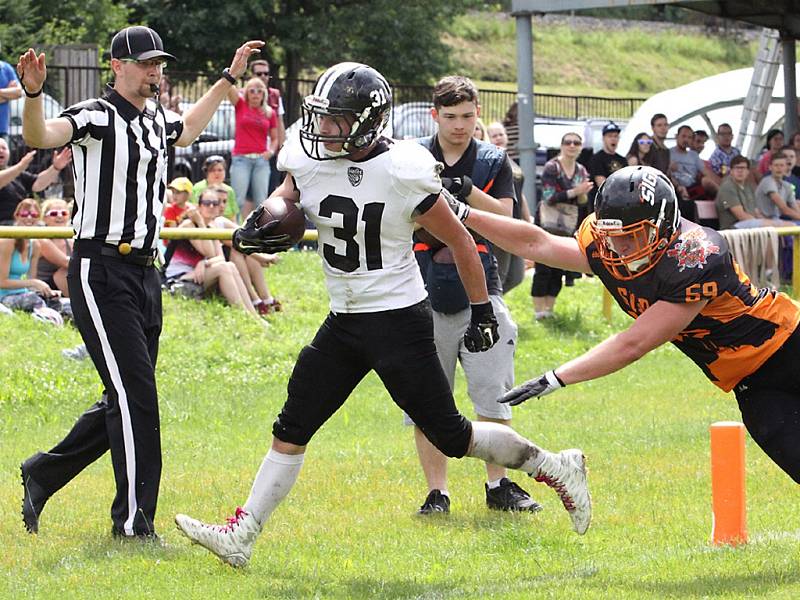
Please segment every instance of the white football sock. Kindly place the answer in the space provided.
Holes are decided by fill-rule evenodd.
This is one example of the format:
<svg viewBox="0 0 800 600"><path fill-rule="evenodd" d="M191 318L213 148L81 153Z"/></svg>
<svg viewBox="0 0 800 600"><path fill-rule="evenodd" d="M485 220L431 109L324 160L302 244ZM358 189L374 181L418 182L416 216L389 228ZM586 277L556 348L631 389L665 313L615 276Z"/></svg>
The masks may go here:
<svg viewBox="0 0 800 600"><path fill-rule="evenodd" d="M263 525L270 515L292 488L298 477L304 458L304 454L294 455L281 454L271 448L265 457L253 483L250 495L243 508L253 515L259 524Z"/></svg>
<svg viewBox="0 0 800 600"><path fill-rule="evenodd" d="M487 482L487 487L490 489L495 489L500 487L503 478L501 478L496 480L490 481Z"/></svg>
<svg viewBox="0 0 800 600"><path fill-rule="evenodd" d="M503 466L528 473L536 473L544 458L549 453L521 436L508 426L492 422L474 421L472 425L473 430L472 445L467 455L483 460L488 463Z"/></svg>

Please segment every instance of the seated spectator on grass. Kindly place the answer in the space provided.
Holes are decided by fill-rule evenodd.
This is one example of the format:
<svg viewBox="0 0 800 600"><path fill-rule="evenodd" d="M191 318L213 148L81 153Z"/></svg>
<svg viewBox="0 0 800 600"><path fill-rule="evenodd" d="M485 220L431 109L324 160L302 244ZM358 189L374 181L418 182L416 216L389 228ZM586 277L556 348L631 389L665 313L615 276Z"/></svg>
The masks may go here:
<svg viewBox="0 0 800 600"><path fill-rule="evenodd" d="M217 155L213 155L206 158L203 165L202 170L204 174L204 179L194 183L192 193L194 203L196 204L199 199L202 192L210 185L215 185L224 187L228 193L228 199L225 211L225 216L235 222L239 222L241 216L239 212L239 208L234 190L231 186L225 183L226 171L226 163L224 157Z"/></svg>
<svg viewBox="0 0 800 600"><path fill-rule="evenodd" d="M668 176L670 175L670 150L665 146L666 138L669 128L669 123L666 116L661 113L656 113L651 118L651 122L653 144L650 153L651 166L658 169Z"/></svg>
<svg viewBox="0 0 800 600"><path fill-rule="evenodd" d="M170 193L170 198L164 209L164 227L177 227L183 219L185 212L189 209L194 207L188 200L193 197L193 186L190 180L185 177L177 177L167 186Z"/></svg>
<svg viewBox="0 0 800 600"><path fill-rule="evenodd" d="M722 122L717 129L717 144L709 159L709 165L711 169L718 177L722 178L729 174L731 166L731 162L734 157L741 154L738 148L732 146L733 136L731 125Z"/></svg>
<svg viewBox="0 0 800 600"><path fill-rule="evenodd" d="M693 140L694 133L690 126L684 125L678 129L676 140L676 146L670 149L670 176L676 184L676 191L679 198L685 201L708 198L714 198L718 189L717 178L694 150L690 146ZM690 215L684 212L685 206L681 204L680 209L682 214L691 220ZM693 214L694 210L689 210Z"/></svg>
<svg viewBox="0 0 800 600"><path fill-rule="evenodd" d="M791 145L795 150L796 155L800 158L800 131L796 131L798 132L793 133L791 137L788 145ZM796 165L793 169L793 175L800 177L800 165Z"/></svg>
<svg viewBox="0 0 800 600"><path fill-rule="evenodd" d="M780 152L773 152L770 158L770 174L762 178L756 189L756 205L762 217L775 220L780 219L794 221L800 224L800 210L796 203L792 186L784 179L788 169L788 162L785 156Z"/></svg>
<svg viewBox="0 0 800 600"><path fill-rule="evenodd" d="M270 292L265 276L264 269L279 262L279 255L275 254L259 253L245 255L232 248L231 240L225 240L222 247L225 258L235 265L247 288L251 301L259 314L264 315L282 310L282 305ZM212 221L211 226L218 228L234 229L239 226L223 215L226 198L226 192L222 187L212 186L209 190L216 192L220 205L217 218Z"/></svg>
<svg viewBox="0 0 800 600"><path fill-rule="evenodd" d="M745 156L737 155L731 159L729 174L723 178L715 201L720 229L740 229L770 226L782 226L781 221L761 218L756 206L755 195L755 189L749 178L750 162Z"/></svg>
<svg viewBox="0 0 800 600"><path fill-rule="evenodd" d="M787 145L782 148L781 153L787 158L787 168L784 180L792 186L794 193L795 200L800 200L800 177L794 174L794 170L797 164L797 154L793 146Z"/></svg>
<svg viewBox="0 0 800 600"><path fill-rule="evenodd" d="M771 165L771 157L774 153L779 152L781 148L785 145L783 132L779 129L772 129L768 131L766 138L766 145L761 154L758 161L758 165L755 174L758 180L766 174L771 172L770 163Z"/></svg>
<svg viewBox="0 0 800 600"><path fill-rule="evenodd" d="M636 135L633 141L626 156L627 164L632 166L641 165L651 166L653 155L651 152L653 141L652 137L645 132L641 132Z"/></svg>
<svg viewBox="0 0 800 600"><path fill-rule="evenodd" d="M54 153L51 166L37 174L26 171L37 151L32 151L23 156L18 163L10 167L14 176L12 180L0 189L0 225L14 225L14 211L20 201L44 190L59 179L60 173L69 163L71 159L71 151L68 147ZM10 156L9 146L4 139L0 138L0 170L7 170ZM10 173L6 172L6 179Z"/></svg>
<svg viewBox="0 0 800 600"><path fill-rule="evenodd" d="M708 133L704 130L700 129L694 131L692 140L691 147L698 155L702 153L709 138Z"/></svg>
<svg viewBox="0 0 800 600"><path fill-rule="evenodd" d="M239 307L256 317L257 315L244 283L235 265L225 261L219 240L175 240L171 256L165 272L168 288L175 283L183 281L190 281L202 287L203 291L217 290L230 305ZM220 204L213 190L205 190L198 201L198 207L190 209L186 212L186 217L178 227L183 228L206 228L217 217Z"/></svg>
<svg viewBox="0 0 800 600"><path fill-rule="evenodd" d="M0 303L11 309L40 314L49 318L50 314L45 308L60 310L60 293L36 277L40 253L40 245L36 240L0 238ZM20 201L13 213L14 225L32 227L39 223L41 212L37 202L31 198Z"/></svg>
<svg viewBox="0 0 800 600"><path fill-rule="evenodd" d="M72 251L73 239L54 238L38 240L40 251L37 273L37 278L47 283L50 288L59 290L64 298L70 297L67 282L67 268ZM45 201L42 207L42 216L45 226L52 227L68 227L70 219L70 212L68 203L62 199L55 198Z"/></svg>

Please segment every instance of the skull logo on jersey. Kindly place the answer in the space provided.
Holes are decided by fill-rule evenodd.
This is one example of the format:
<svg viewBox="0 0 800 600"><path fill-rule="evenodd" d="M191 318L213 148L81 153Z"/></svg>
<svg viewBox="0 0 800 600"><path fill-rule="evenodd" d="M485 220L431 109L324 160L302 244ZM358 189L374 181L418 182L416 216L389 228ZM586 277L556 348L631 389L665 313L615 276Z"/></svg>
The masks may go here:
<svg viewBox="0 0 800 600"><path fill-rule="evenodd" d="M313 93L305 98L302 105L303 118L300 133L301 146L309 157L316 160L328 160L347 157L354 153L369 147L375 142L387 124L392 101L391 87L380 73L368 66L360 63L345 62L335 65L324 72L316 82Z"/></svg>
<svg viewBox="0 0 800 600"><path fill-rule="evenodd" d="M347 172L349 181L353 187L357 187L361 183L363 176L363 169L356 167L349 167Z"/></svg>
<svg viewBox="0 0 800 600"><path fill-rule="evenodd" d="M707 257L712 254L719 254L720 247L707 238L706 232L701 228L696 228L681 235L678 242L675 246L667 251L667 256L677 259L678 272L682 272L687 268L698 268L702 269L707 262Z"/></svg>

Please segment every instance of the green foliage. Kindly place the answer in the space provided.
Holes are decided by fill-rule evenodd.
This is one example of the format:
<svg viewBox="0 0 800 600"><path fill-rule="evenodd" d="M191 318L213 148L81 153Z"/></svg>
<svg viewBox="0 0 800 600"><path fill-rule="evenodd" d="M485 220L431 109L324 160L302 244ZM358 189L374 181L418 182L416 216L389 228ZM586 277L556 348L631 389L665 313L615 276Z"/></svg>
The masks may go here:
<svg viewBox="0 0 800 600"><path fill-rule="evenodd" d="M242 313L220 304L165 298L165 320L158 371L164 468L156 526L167 544L163 547L121 543L110 538L108 510L115 489L108 454L48 501L37 538L24 533L19 515L20 487L16 465L31 453L58 441L81 411L99 397L99 382L92 365L62 360L59 349L79 341L74 330L48 327L23 314L0 318L4 338L0 353L0 517L0 598L449 598L577 598L584 599L699 598L797 598L800 594L797 553L800 524L795 507L796 485L747 440L749 545L735 549L709 546L711 524L708 423L740 419L734 399L713 387L693 364L670 346L660 348L629 368L601 380L575 385L515 409L514 428L546 448L582 447L587 454L595 508L593 525L585 537L576 537L554 492L518 474L513 475L546 509L535 515L496 514L484 507L484 467L469 459L449 462L452 513L449 518L425 520L412 515L426 493L411 434L377 378L370 375L312 441L298 483L268 523L246 571L229 569L178 535L171 523L176 511L219 522L245 499L270 440L270 427L285 398L285 386L297 353L311 338L328 309L317 255L289 252L282 263L267 272L271 286L286 310L272 317L267 331ZM516 364L518 380L532 377L577 355L631 322L616 308L611 325L602 320L599 281L582 279L559 295L556 320L543 324L532 321L528 280L506 297L520 328ZM472 415L461 375L455 381L458 404Z"/></svg>

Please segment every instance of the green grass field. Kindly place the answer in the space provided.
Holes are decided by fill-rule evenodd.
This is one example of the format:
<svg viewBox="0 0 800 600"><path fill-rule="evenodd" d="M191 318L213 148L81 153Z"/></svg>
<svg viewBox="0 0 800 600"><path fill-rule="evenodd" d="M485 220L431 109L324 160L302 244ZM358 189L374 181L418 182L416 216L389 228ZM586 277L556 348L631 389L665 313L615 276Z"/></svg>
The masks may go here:
<svg viewBox="0 0 800 600"><path fill-rule="evenodd" d="M39 537L25 534L19 514L19 462L37 449L46 449L61 438L81 411L99 397L99 381L91 364L62 360L60 349L79 341L75 330L50 328L22 315L0 319L5 340L0 351L0 580L0 598L705 598L800 598L798 488L748 440L747 461L750 544L736 549L709 545L711 521L708 425L715 420L739 419L734 399L705 381L697 368L670 346L658 350L630 368L603 380L578 385L516 409L515 426L521 433L551 450L580 446L588 457L595 511L592 528L581 538L571 531L569 519L553 491L518 474L514 475L546 508L536 515L497 514L486 510L483 495L484 468L474 460L451 461L452 515L424 521L413 514L426 492L409 431L377 379L370 376L311 443L298 484L267 525L248 569L232 570L178 535L171 521L176 511L220 521L244 500L269 442L271 424L282 403L286 381L296 356L326 312L327 300L316 254L291 253L268 276L286 311L273 317L268 332L229 307L167 298L159 368L164 466L157 526L165 542L164 547L114 541L110 535L109 508L114 488L109 456L103 457L51 500L44 511ZM525 283L507 297L521 330L516 373L520 380L556 366L629 322L617 309L611 326L602 321L598 280L585 278L563 292L554 324L533 323ZM456 390L460 405L471 414L461 378Z"/></svg>

